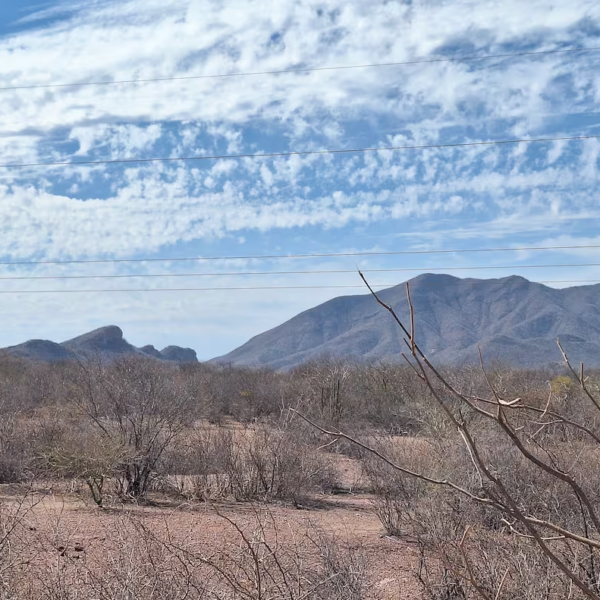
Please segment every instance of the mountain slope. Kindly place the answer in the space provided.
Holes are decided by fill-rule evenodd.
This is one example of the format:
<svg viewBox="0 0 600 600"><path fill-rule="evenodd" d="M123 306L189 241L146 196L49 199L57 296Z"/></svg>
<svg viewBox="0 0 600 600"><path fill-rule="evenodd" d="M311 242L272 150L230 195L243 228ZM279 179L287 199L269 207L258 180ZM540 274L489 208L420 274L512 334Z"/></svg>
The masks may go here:
<svg viewBox="0 0 600 600"><path fill-rule="evenodd" d="M71 359L73 355L59 344L48 340L33 339L19 345L3 349L2 352L21 358L45 362L57 362Z"/></svg>
<svg viewBox="0 0 600 600"><path fill-rule="evenodd" d="M582 360L590 364L600 364L600 285L575 287L558 290L515 276L492 280L461 279L447 275L424 274L410 281L411 295L415 311L415 325L417 341L425 352L438 363L457 364L475 363L478 359L478 345L482 348L486 360L500 360L519 366L537 366L561 360L555 339L560 336L574 363ZM377 304L370 294L336 298L298 315L282 325L255 337L231 353L212 360L219 362L286 369L323 355L353 357L361 360L384 359L397 359L406 348L401 331L387 311ZM400 318L408 324L409 314L405 285L399 285L379 292L380 298L395 309Z"/></svg>

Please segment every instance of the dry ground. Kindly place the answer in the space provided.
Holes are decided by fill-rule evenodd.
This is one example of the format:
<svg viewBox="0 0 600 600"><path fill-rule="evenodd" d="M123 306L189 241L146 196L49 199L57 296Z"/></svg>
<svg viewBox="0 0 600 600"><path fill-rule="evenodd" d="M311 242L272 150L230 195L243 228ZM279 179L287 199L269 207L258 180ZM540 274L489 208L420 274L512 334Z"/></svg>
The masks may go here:
<svg viewBox="0 0 600 600"><path fill-rule="evenodd" d="M246 530L252 529L258 514L276 527L281 544L308 544L304 534L318 531L334 536L345 546L356 549L365 557L369 598L411 600L420 598L418 585L412 574L416 563L415 547L409 542L386 537L373 508L372 499L367 493L315 497L312 506L301 510L285 505L272 504L267 506L245 503L220 503L216 504L180 502L158 494L153 494L149 504L113 506L100 510L82 493L74 493L62 484L48 484L30 490L27 505L31 507L24 521L23 532L13 550L26 564L24 568L29 577L49 577L74 564L100 565L113 561L126 544L128 523L135 522L161 538L211 553L239 541L234 530L218 513L229 518ZM14 506L25 490L20 486L0 486L0 503ZM355 461L341 458L340 465L346 482L355 486L359 476Z"/></svg>

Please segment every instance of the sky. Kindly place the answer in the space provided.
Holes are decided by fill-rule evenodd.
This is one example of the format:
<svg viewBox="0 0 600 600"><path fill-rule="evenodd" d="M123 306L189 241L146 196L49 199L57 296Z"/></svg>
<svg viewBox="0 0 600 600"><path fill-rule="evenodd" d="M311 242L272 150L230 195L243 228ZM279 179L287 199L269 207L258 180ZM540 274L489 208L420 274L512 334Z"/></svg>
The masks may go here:
<svg viewBox="0 0 600 600"><path fill-rule="evenodd" d="M463 252L351 255L366 253L600 245L599 139L419 149L381 150L390 147L600 135L600 4L595 0L528 0L525 17L523 0L371 0L232 0L88 0L84 2L3 0L0 11L0 348L38 337L60 342L103 325L118 324L132 344L192 346L201 360L221 355L306 309L339 295L364 293L356 268L381 287L395 285L423 272L447 272L460 277L494 278L516 274L557 287L600 281L600 256L597 247L546 251ZM84 165L22 165L202 156L258 155L271 153L285 156ZM459 60L463 57L588 48L589 51ZM290 152L374 147L365 153L285 155ZM258 72L384 64L379 66L268 74ZM295 254L351 254L305 258L243 258ZM171 78L167 81L120 83L107 82ZM187 290L181 288L250 288L264 289ZM455 59L406 65L391 63ZM98 85L61 86L90 81Z"/></svg>

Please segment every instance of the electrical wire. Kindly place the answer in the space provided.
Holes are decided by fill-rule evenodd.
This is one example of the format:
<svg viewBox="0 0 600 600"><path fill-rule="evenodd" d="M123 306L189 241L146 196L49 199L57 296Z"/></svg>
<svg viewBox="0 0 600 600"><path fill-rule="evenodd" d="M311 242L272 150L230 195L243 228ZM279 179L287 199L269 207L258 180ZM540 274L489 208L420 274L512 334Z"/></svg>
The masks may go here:
<svg viewBox="0 0 600 600"><path fill-rule="evenodd" d="M333 289L352 288L359 288L366 289L364 285L326 285L304 286L267 286L245 287L215 287L193 288L130 288L96 289L74 289L52 290L0 290L0 294L50 294L73 293L107 293L172 292L223 291L246 291L269 290ZM485 284L506 285L511 282L505 280L460 280L450 283L446 282L434 283L418 283L419 287L439 287L459 285L474 285ZM536 284L569 283L599 283L600 279L588 279L584 280L554 280L532 281L528 283ZM386 283L382 284L369 284L374 288L391 288L402 284L394 283Z"/></svg>
<svg viewBox="0 0 600 600"><path fill-rule="evenodd" d="M526 251L584 250L591 249L600 249L600 245L559 245L555 246L527 246L484 248L460 249L416 250L386 251L364 251L337 253L262 255L221 256L207 257L198 256L194 257L173 257L106 259L56 260L26 261L0 261L0 265L7 266L57 265L80 264L101 264L124 263L213 261L240 260L302 259L371 256L427 255L434 254L453 254Z"/></svg>
<svg viewBox="0 0 600 600"><path fill-rule="evenodd" d="M170 278L193 277L227 277L244 276L303 275L338 274L357 273L356 269L348 269L344 270L315 270L293 271L249 271L237 272L199 273L127 274L79 275L53 275L31 276L0 276L0 280L69 280L92 279L119 279L142 278ZM600 263L584 263L574 264L565 264L519 265L505 265L501 266L493 265L458 267L442 267L434 268L430 267L390 268L360 268L361 271L367 273L433 271L455 271L523 269L570 268L599 267Z"/></svg>
<svg viewBox="0 0 600 600"><path fill-rule="evenodd" d="M539 143L549 142L600 139L600 134L596 135L589 135L520 139L497 140L441 144L431 144L341 149L334 149L299 151L279 152L256 154L239 154L200 156L176 157L163 157L141 158L76 161L75 162L63 161L23 163L11 163L0 164L0 168L6 169L32 167L67 166L71 167L118 164L197 161L209 160L270 158L283 157L317 155L331 155L365 153L384 151L414 150L456 148L483 146Z"/></svg>
<svg viewBox="0 0 600 600"><path fill-rule="evenodd" d="M12 91L34 89L79 87L90 86L100 86L126 84L163 82L226 78L287 74L343 70L390 67L453 62L463 62L494 59L561 54L593 52L600 50L600 47L592 47L586 48L580 48L562 49L481 55L468 55L449 58L417 59L406 61L340 66L333 66L247 72L238 72L226 74L216 74L150 78L103 81L95 81L64 83L36 84L0 87L0 91Z"/></svg>

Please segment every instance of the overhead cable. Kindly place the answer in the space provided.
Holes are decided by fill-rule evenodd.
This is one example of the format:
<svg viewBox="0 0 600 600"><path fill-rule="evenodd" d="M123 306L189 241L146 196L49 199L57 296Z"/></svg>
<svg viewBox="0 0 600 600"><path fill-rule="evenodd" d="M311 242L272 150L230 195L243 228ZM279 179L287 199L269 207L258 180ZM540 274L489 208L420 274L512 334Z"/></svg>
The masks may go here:
<svg viewBox="0 0 600 600"><path fill-rule="evenodd" d="M77 275L38 275L0 276L0 280L69 280L92 279L120 279L143 278L171 278L194 277L216 277L255 276L294 275L344 274L357 273L357 269L346 269L344 270L315 270L293 271L255 271L204 273L197 273L125 274ZM455 267L421 267L399 268L361 268L361 272L370 273L397 272L412 272L421 271L433 272L485 270L505 270L559 268L574 268L599 267L600 263L582 263L574 264L565 264L517 265L490 265Z"/></svg>
<svg viewBox="0 0 600 600"><path fill-rule="evenodd" d="M479 55L469 55L439 58L422 58L406 61L398 61L382 63L372 63L366 64L299 68L245 72L165 77L99 81L93 81L62 83L30 84L0 87L0 91L9 91L52 88L69 88L91 86L101 86L125 84L164 82L243 77L254 76L289 74L297 74L315 72L390 67L455 62L467 62L484 60L559 54L567 54L593 52L600 50L600 47L581 47L577 48L557 49L541 51L529 51L510 53Z"/></svg>
<svg viewBox="0 0 600 600"><path fill-rule="evenodd" d="M589 135L503 140L482 141L440 144L430 144L340 149L333 149L245 154L214 155L202 156L134 158L78 161L73 162L67 161L38 162L26 163L8 163L0 164L0 168L6 169L32 167L67 166L71 167L118 164L170 162L236 159L259 159L296 156L368 153L384 151L416 150L472 147L481 146L506 145L525 143L536 143L600 139L600 134L596 135Z"/></svg>
<svg viewBox="0 0 600 600"><path fill-rule="evenodd" d="M160 262L182 262L205 261L240 260L300 259L369 256L387 256L410 255L478 253L528 251L580 250L595 249L600 249L600 245L559 245L555 246L520 246L508 247L452 249L419 250L381 251L362 251L335 253L294 254L264 255L215 256L175 257L137 258L107 259L44 260L36 261L0 261L0 265L8 266L41 265L94 264L127 263Z"/></svg>
<svg viewBox="0 0 600 600"><path fill-rule="evenodd" d="M0 294L50 294L73 293L107 293L172 292L224 291L282 290L320 289L355 288L366 289L364 285L326 285L304 286L270 286L226 287L180 288L135 288L91 289L33 290L0 290ZM455 282L421 283L417 285L428 287L440 287L460 285L477 285L482 284L509 285L508 277L503 280L458 280ZM557 283L577 283L582 284L599 283L600 279L588 279L584 280L552 280L532 281L528 283L548 284ZM384 283L380 284L370 284L371 287L386 288L396 287L399 283Z"/></svg>

